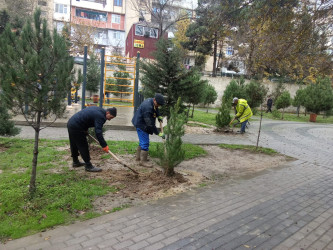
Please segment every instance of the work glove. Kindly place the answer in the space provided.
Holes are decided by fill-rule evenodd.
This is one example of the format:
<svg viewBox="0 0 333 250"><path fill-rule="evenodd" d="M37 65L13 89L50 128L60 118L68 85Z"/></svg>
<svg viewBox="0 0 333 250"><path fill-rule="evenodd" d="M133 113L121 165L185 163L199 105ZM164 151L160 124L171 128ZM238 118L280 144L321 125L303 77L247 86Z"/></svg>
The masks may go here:
<svg viewBox="0 0 333 250"><path fill-rule="evenodd" d="M163 123L163 117L162 116L158 116L158 121Z"/></svg>
<svg viewBox="0 0 333 250"><path fill-rule="evenodd" d="M108 153L109 151L109 147L107 146L102 148L104 149L103 150Z"/></svg>
<svg viewBox="0 0 333 250"><path fill-rule="evenodd" d="M163 138L161 139L165 139L165 134L161 132L162 133L160 133L157 135Z"/></svg>

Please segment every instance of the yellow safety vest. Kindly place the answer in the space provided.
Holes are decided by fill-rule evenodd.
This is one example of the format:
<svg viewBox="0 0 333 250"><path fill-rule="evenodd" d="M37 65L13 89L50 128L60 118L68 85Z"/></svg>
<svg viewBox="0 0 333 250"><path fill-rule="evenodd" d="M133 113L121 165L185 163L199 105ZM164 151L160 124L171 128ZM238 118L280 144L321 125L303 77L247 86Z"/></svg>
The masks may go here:
<svg viewBox="0 0 333 250"><path fill-rule="evenodd" d="M237 113L236 115L240 120L241 123L247 120L253 115L252 111L250 107L245 99L239 99L236 108Z"/></svg>

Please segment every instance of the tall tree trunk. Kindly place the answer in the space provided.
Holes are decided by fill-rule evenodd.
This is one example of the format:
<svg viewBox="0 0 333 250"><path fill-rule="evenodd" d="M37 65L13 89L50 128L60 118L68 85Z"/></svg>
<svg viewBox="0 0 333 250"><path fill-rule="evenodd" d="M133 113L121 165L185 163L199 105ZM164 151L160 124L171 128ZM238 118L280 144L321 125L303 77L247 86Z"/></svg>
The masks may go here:
<svg viewBox="0 0 333 250"><path fill-rule="evenodd" d="M217 57L216 59L217 55L217 34L215 31L214 36L214 41L213 56L213 71L212 76L215 77L216 77L216 67Z"/></svg>
<svg viewBox="0 0 333 250"><path fill-rule="evenodd" d="M191 118L193 118L194 110L194 105L193 103L192 112Z"/></svg>
<svg viewBox="0 0 333 250"><path fill-rule="evenodd" d="M36 177L37 169L38 151L39 140L40 124L41 118L41 114L40 110L37 114L37 118L36 127L34 127L35 131L35 136L34 147L32 165L32 169L30 183L29 191L30 195L33 195L36 189Z"/></svg>

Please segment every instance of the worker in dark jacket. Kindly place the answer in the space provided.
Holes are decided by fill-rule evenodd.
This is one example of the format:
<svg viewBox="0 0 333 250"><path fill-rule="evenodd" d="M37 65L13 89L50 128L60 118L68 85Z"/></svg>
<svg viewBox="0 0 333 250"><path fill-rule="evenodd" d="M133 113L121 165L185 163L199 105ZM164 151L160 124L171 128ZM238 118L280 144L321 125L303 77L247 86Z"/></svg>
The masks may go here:
<svg viewBox="0 0 333 250"><path fill-rule="evenodd" d="M88 129L94 126L96 136L101 146L105 152L109 152L109 148L103 136L102 129L104 124L106 120L110 120L116 117L117 113L117 109L113 107L106 110L99 107L90 107L82 110L72 116L69 120L67 124L68 131L69 135L71 154L73 161L73 168L78 167L85 166L85 170L91 172L98 172L102 171L101 169L93 166L90 161L90 157L88 144L86 136L88 135ZM78 158L80 152L81 156L85 163L81 163Z"/></svg>
<svg viewBox="0 0 333 250"><path fill-rule="evenodd" d="M149 148L149 134L152 135L153 133L163 138L166 136L162 133L159 133L157 129L155 123L157 118L161 123L163 119L160 115L158 107L165 104L164 97L160 94L155 94L155 98L149 98L142 102L142 103L137 110L134 115L132 122L136 129L138 134L139 141L139 145L137 149L136 156L136 160L139 161L141 160L140 165L147 167L153 167L147 161L148 154Z"/></svg>

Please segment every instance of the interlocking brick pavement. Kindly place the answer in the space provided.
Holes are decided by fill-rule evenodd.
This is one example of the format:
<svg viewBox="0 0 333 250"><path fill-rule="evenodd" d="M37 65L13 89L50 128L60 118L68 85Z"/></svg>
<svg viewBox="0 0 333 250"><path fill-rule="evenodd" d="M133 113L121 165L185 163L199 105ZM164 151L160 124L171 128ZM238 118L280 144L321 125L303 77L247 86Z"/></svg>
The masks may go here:
<svg viewBox="0 0 333 250"><path fill-rule="evenodd" d="M102 216L94 219L65 226L9 242L0 246L0 250L19 249L156 249L286 249L333 249L333 125L285 122L264 120L262 127L260 145L273 148L280 152L299 159L282 167L263 171L250 178L231 180L226 183L219 183L155 201L145 205ZM247 134L234 136L212 135L184 135L184 142L201 144L236 143L256 144L258 122L252 122ZM106 133L107 139L118 140L138 140L134 131L110 131ZM57 132L49 132L58 137L67 137L67 132L58 128Z"/></svg>

